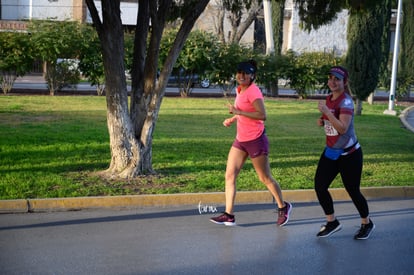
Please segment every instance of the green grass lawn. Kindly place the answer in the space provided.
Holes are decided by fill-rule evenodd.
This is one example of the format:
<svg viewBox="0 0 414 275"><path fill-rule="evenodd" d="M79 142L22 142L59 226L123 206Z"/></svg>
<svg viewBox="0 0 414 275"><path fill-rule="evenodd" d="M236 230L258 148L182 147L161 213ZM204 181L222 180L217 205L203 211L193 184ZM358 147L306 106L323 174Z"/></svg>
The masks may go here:
<svg viewBox="0 0 414 275"><path fill-rule="evenodd" d="M96 176L94 172L106 169L110 162L109 140L106 122L106 105L104 97L92 96L0 96L0 199L8 199L141 194L223 191L224 187L223 179L227 154L235 134L235 127L225 128L221 123L228 115L224 99L192 98L164 98L153 139L153 167L159 174L127 181L105 181ZM270 159L273 175L280 182L282 189L313 189L313 178L318 159L324 147L324 131L315 124L319 114L316 101L308 100L265 99L268 116L266 126L271 148ZM386 103L371 105L364 103L363 115L355 118L356 131L363 148L365 161L362 186L408 186L414 184L414 134L403 128L398 117L382 114L387 107ZM238 190L265 190L264 186L258 181L249 161L238 179ZM343 187L338 176L332 187ZM396 106L398 112L403 108Z"/></svg>

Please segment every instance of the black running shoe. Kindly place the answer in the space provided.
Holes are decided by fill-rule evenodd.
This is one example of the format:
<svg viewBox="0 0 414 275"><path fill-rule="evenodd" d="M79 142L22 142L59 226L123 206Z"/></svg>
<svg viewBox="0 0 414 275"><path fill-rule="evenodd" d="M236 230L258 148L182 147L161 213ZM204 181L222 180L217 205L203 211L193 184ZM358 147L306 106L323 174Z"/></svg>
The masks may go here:
<svg viewBox="0 0 414 275"><path fill-rule="evenodd" d="M236 217L225 212L221 215L216 217L211 218L210 221L217 224L222 224L228 226L232 226L236 225L235 218Z"/></svg>
<svg viewBox="0 0 414 275"><path fill-rule="evenodd" d="M326 224L322 226L320 230L317 234L317 237L328 237L334 233L340 230L341 230L342 226L341 225L337 219L335 219L335 220L331 222L327 222Z"/></svg>
<svg viewBox="0 0 414 275"><path fill-rule="evenodd" d="M363 240L368 239L370 235L374 229L375 227L375 225L370 219L368 224L361 224L361 226L359 230L358 230L354 236L354 239L359 240Z"/></svg>

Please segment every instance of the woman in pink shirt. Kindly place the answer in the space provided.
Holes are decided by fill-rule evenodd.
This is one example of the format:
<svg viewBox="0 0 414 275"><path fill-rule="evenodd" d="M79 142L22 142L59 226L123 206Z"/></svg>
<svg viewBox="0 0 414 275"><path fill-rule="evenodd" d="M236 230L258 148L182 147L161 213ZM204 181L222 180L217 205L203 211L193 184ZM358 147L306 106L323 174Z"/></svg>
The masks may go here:
<svg viewBox="0 0 414 275"><path fill-rule="evenodd" d="M233 211L236 192L236 179L244 164L249 156L260 181L264 183L274 198L278 206L278 214L277 225L282 226L288 222L292 206L291 204L283 200L281 189L276 180L272 177L268 158L269 146L268 139L265 133L264 121L266 120L266 113L263 96L260 90L254 82L256 76L257 66L254 60L249 61L240 63L237 68L236 80L239 86L236 89L236 97L234 105L228 104L229 112L235 116L224 120L223 125L228 128L233 123L237 122L237 132L236 137L228 154L227 164L225 176L225 193L226 203L225 212L221 215L210 219L213 223L231 226L236 224Z"/></svg>

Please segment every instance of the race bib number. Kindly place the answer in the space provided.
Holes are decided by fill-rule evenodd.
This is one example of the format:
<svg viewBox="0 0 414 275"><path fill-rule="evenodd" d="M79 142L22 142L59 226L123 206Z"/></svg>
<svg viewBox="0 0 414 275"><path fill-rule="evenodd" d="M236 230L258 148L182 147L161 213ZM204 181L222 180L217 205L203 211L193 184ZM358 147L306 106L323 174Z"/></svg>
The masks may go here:
<svg viewBox="0 0 414 275"><path fill-rule="evenodd" d="M324 120L324 128L326 136L336 136L340 134L337 131L328 120Z"/></svg>

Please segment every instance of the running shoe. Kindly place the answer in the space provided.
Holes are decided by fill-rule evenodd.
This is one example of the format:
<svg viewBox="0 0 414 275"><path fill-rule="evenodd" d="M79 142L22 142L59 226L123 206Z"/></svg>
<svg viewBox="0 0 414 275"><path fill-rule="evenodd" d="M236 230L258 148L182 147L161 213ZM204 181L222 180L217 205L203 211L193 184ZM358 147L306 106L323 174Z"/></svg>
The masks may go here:
<svg viewBox="0 0 414 275"><path fill-rule="evenodd" d="M223 214L219 216L211 218L210 221L217 224L222 224L228 226L232 226L236 225L235 218L235 216L227 213L225 212L223 212Z"/></svg>
<svg viewBox="0 0 414 275"><path fill-rule="evenodd" d="M341 225L337 219L335 219L335 220L331 222L327 222L326 224L322 226L320 230L317 234L317 237L328 237L334 233L340 230L341 230L342 226Z"/></svg>
<svg viewBox="0 0 414 275"><path fill-rule="evenodd" d="M354 237L354 239L359 240L363 240L368 239L370 235L375 228L375 224L370 220L368 224L361 224L361 226L360 228L356 233Z"/></svg>
<svg viewBox="0 0 414 275"><path fill-rule="evenodd" d="M279 226L283 226L283 225L287 224L287 223L289 219L290 213L292 209L292 204L288 202L285 202L285 207L283 208L279 208L278 211L278 218L277 223Z"/></svg>

